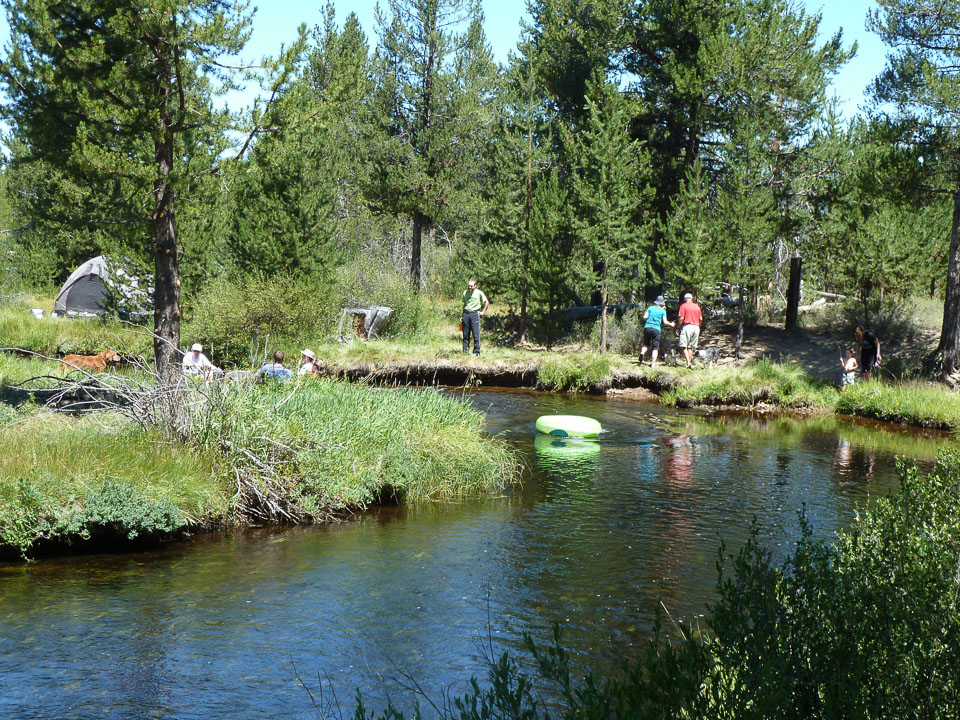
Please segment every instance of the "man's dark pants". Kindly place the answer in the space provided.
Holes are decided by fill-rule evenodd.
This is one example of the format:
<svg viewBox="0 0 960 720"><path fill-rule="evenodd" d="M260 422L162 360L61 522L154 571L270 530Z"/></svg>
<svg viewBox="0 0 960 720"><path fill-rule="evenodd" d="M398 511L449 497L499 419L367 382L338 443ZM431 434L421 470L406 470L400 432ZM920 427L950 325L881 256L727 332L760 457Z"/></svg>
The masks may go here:
<svg viewBox="0 0 960 720"><path fill-rule="evenodd" d="M475 355L480 355L480 318L479 311L465 311L462 316L463 338L463 353L469 352L470 336L472 332L473 338L473 351Z"/></svg>

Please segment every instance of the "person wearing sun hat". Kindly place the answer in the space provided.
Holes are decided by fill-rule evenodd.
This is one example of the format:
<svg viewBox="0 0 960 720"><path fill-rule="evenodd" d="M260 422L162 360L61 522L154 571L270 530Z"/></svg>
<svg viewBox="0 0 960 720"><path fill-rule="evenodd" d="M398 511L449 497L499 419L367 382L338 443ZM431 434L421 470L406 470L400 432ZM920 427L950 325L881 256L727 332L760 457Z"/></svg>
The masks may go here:
<svg viewBox="0 0 960 720"><path fill-rule="evenodd" d="M310 375L315 376L319 375L321 372L320 366L312 350L306 349L301 352L302 362L298 370L298 376Z"/></svg>
<svg viewBox="0 0 960 720"><path fill-rule="evenodd" d="M644 313L643 318L645 322L643 333L643 343L640 353L640 362L642 363L649 346L652 351L651 356L651 365L655 367L657 363L662 326L664 324L670 327L674 327L674 323L666 319L665 302L664 296L660 295Z"/></svg>
<svg viewBox="0 0 960 720"><path fill-rule="evenodd" d="M182 371L184 375L188 375L201 376L206 379L212 377L222 375L222 370L212 364L211 362L202 352L203 348L201 344L196 343L191 346L190 351L184 354L182 365Z"/></svg>

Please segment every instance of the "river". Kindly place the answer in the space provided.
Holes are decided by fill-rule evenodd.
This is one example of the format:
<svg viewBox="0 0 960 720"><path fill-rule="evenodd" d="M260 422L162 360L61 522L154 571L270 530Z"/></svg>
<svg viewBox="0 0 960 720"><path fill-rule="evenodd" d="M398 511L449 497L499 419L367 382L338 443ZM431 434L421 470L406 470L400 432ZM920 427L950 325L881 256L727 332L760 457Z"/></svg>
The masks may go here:
<svg viewBox="0 0 960 720"><path fill-rule="evenodd" d="M471 401L487 415L489 432L501 434L521 451L528 467L521 488L496 496L428 506L375 509L357 519L326 527L249 530L201 537L142 553L82 556L0 566L0 718L318 718L307 686L318 703L330 702L334 690L345 716L352 715L354 689L360 688L376 708L388 694L409 708L408 686L415 680L436 699L444 687L461 692L471 675L484 675L487 654L521 650L523 632L544 643L556 621L579 662L607 671L646 642L658 606L678 620L695 621L713 597L720 538L731 551L743 541L755 516L763 538L781 557L798 535L798 513L803 505L817 535L828 538L848 524L856 510L896 487L896 454L928 464L945 438L895 432L831 418L770 420L679 411L637 401L513 392L475 391ZM598 443L562 442L534 434L533 423L538 414L585 414L599 419L606 429Z"/></svg>

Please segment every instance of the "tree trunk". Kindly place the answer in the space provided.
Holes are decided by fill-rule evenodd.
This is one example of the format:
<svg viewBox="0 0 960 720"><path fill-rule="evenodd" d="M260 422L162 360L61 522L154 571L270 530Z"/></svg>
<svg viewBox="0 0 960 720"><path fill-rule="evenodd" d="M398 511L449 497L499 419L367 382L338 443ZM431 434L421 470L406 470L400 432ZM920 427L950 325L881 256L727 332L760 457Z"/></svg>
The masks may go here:
<svg viewBox="0 0 960 720"><path fill-rule="evenodd" d="M527 308L530 284L529 279L530 233L530 220L532 205L533 150L533 144L532 133L533 127L532 122L528 125L527 140L527 159L525 185L524 210L524 240L522 244L523 264L523 278L521 282L521 299L519 325L517 332L517 342L523 342L527 335Z"/></svg>
<svg viewBox="0 0 960 720"><path fill-rule="evenodd" d="M958 187L954 194L954 205L949 253L946 292L940 341L934 357L942 361L942 368L938 369L942 378L952 374L957 367L960 356L960 177L958 177Z"/></svg>
<svg viewBox="0 0 960 720"><path fill-rule="evenodd" d="M426 219L423 214L418 211L414 211L412 218L413 222L413 226L411 246L411 262L410 273L411 283L415 291L419 291L422 286L422 269L421 262L422 232Z"/></svg>
<svg viewBox="0 0 960 720"><path fill-rule="evenodd" d="M744 334L745 318L745 299L742 281L739 285L738 316L737 334L735 340L735 356L738 360L743 358L742 347Z"/></svg>
<svg viewBox="0 0 960 720"><path fill-rule="evenodd" d="M601 299L601 338L600 353L606 353L607 349L607 311L608 295L607 286L608 264L605 260L602 264Z"/></svg>
<svg viewBox="0 0 960 720"><path fill-rule="evenodd" d="M174 382L180 365L180 319L179 298L180 282L173 193L169 180L173 165L173 138L167 134L162 141L155 142L155 158L157 166L157 176L154 189L155 199L155 212L153 218L155 237L155 274L154 307L155 322L154 354L157 373L163 382Z"/></svg>
<svg viewBox="0 0 960 720"><path fill-rule="evenodd" d="M792 257L790 263L790 273L787 300L786 320L785 325L786 329L791 332L796 332L798 328L798 308L800 303L801 275L802 261L800 257Z"/></svg>

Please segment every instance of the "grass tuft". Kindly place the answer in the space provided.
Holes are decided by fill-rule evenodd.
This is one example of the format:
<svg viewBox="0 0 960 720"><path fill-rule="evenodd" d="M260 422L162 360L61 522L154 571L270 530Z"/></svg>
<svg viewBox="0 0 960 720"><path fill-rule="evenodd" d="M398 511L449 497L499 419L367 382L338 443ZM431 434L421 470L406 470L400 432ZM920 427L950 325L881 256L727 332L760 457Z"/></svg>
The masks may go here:
<svg viewBox="0 0 960 720"><path fill-rule="evenodd" d="M538 385L544 389L558 391L582 392L596 386L601 386L609 383L611 376L611 361L609 356L590 353L577 353L548 357L540 363L538 374Z"/></svg>

